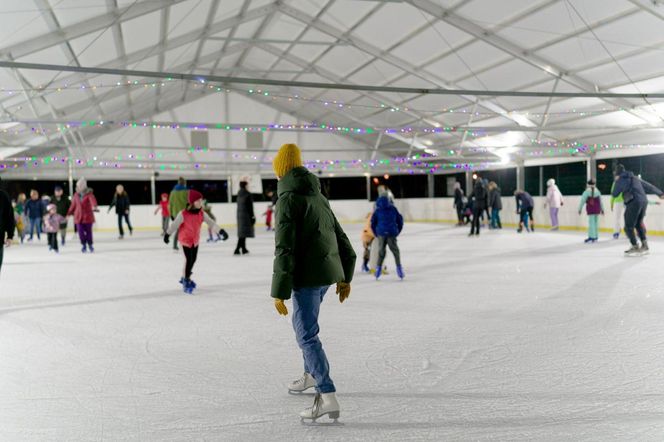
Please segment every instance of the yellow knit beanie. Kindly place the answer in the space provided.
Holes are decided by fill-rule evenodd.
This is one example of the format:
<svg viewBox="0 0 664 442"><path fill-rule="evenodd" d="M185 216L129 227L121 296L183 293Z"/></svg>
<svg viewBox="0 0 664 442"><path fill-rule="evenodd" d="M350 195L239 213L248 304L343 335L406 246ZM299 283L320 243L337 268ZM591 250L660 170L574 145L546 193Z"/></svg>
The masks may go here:
<svg viewBox="0 0 664 442"><path fill-rule="evenodd" d="M283 144L279 150L273 161L273 167L275 174L279 177L283 177L294 168L303 166L300 150L296 144Z"/></svg>

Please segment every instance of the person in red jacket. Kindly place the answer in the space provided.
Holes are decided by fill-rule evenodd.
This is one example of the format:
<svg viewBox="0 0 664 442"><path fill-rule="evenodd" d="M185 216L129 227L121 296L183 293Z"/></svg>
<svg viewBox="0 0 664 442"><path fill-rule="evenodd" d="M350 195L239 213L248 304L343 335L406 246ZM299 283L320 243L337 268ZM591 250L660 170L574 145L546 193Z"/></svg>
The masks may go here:
<svg viewBox="0 0 664 442"><path fill-rule="evenodd" d="M214 231L219 233L223 241L228 240L228 235L226 231L218 226L202 209L203 203L203 195L199 192L195 190L189 190L187 208L179 213L170 226L164 236L164 241L167 245L172 234L178 231L178 240L182 246L185 258L185 264L183 276L180 280L184 292L191 295L196 287L195 283L191 278L193 267L196 261L200 239L201 226L204 221Z"/></svg>
<svg viewBox="0 0 664 442"><path fill-rule="evenodd" d="M67 217L74 215L74 220L82 247L82 252L86 253L89 248L90 253L94 252L92 226L95 221L94 211L98 211L98 204L91 188L88 187L86 179L82 177L76 182L76 191L73 196L70 207L67 213Z"/></svg>
<svg viewBox="0 0 664 442"><path fill-rule="evenodd" d="M162 231L161 236L163 236L167 233L170 221L169 200L169 194L165 193L161 193L161 200L159 204L154 213L156 215L160 210L162 217Z"/></svg>

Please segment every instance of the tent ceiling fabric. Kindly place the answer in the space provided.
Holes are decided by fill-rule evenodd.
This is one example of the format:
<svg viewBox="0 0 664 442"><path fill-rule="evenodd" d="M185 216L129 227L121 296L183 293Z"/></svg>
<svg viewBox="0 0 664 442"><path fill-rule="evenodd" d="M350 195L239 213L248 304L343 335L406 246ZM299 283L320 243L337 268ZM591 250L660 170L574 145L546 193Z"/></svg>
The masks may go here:
<svg viewBox="0 0 664 442"><path fill-rule="evenodd" d="M664 2L645 0L539 0L528 2L517 0L415 0L393 1L347 0L273 1L223 0L5 0L0 11L1 60L19 62L343 84L502 91L652 93L664 93ZM588 156L586 151L573 152L573 146L609 146L621 155L664 147L664 100L631 98L498 97L313 89L283 86L253 88L237 84L202 84L177 80L163 82L147 78L24 69L0 68L0 174L25 175L25 157L36 158L28 173L36 177L63 176L67 164L43 158L69 158L98 169L100 176L144 176L156 169L164 173L212 176L242 171L270 174L269 160L281 142L300 142L308 159L358 165L328 170L355 175L372 171L358 166L373 161L376 172L400 167L445 173L430 163L492 168L522 160L532 162ZM304 128L264 133L265 150L247 151L244 130L226 131L214 125L313 125L359 128L363 131L323 131ZM191 150L189 127L152 128L154 122L209 124L210 151ZM415 154L433 155L427 167L411 162ZM109 124L79 124L91 121Z"/></svg>

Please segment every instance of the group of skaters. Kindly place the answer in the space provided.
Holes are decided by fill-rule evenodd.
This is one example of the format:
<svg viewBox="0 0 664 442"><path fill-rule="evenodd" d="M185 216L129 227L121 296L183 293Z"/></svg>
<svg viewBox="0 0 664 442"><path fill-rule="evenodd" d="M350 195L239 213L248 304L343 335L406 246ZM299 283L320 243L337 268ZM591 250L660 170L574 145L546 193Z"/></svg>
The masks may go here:
<svg viewBox="0 0 664 442"><path fill-rule="evenodd" d="M629 256L647 254L649 250L644 220L648 204L660 204L648 202L647 193L652 193L664 200L664 195L662 191L625 168L622 164L618 164L614 171L614 181L611 188L610 207L613 214L613 239L619 239L624 223L624 231L630 242L630 248L624 252ZM460 226L471 224L470 236L478 236L485 215L491 229L501 229L500 212L502 210L501 189L496 183L476 176L472 191L467 198L464 193L459 182L454 183L454 205ZM588 236L583 242L594 243L599 240L599 220L606 212L595 179L589 179L580 199L578 210L580 216L585 210L588 220ZM533 232L535 228L533 213L535 205L532 195L518 188L514 193L517 213L519 217L518 232L526 231ZM564 205L564 198L554 179L548 179L544 207L549 209L552 231L560 230L559 211Z"/></svg>
<svg viewBox="0 0 664 442"><path fill-rule="evenodd" d="M94 221L94 212L98 211L98 206L92 190L88 188L85 178L81 178L76 184L76 191L71 199L65 196L62 186L55 186L52 197L48 195L40 195L38 191L32 188L29 199L24 193L20 193L15 200L10 203L13 226L12 230L15 230L21 243L26 242L32 242L35 238L40 242L42 234L46 234L49 251L59 253L60 247L66 244L67 239L68 217L74 217L74 227L80 238L83 252L94 251L92 228Z"/></svg>
<svg viewBox="0 0 664 442"><path fill-rule="evenodd" d="M293 144L282 145L273 162L273 168L278 178L274 259L271 289L274 307L279 315L289 315L286 301L292 298L293 324L297 343L303 354L304 366L303 375L288 385L288 392L298 394L313 388L317 391L312 405L299 413L304 422L313 422L326 415L335 422L340 415L340 406L336 396L336 387L330 376L330 367L318 335L320 307L330 286L336 284L336 293L341 304L349 298L355 267L356 256L351 244L322 193L319 179L303 166L299 148ZM164 242L168 243L172 234L181 243L185 257L185 268L181 280L185 292L191 293L196 286L191 277L197 254L201 225L205 222L212 233L225 240L229 236L204 210L203 194L187 187L182 178L168 197L163 196L160 205L163 221ZM394 205L393 195L383 186L363 233L364 254L362 269L380 278L383 271L386 248L390 248L395 257L398 277L404 278L397 239L403 227L403 218ZM644 223L648 202L646 192L654 193L664 198L663 192L618 165L615 171L615 182L612 192L614 210L620 202L624 205L625 230L633 247L627 253L641 253L648 248ZM469 199L472 203L472 235L479 234L479 220L485 213L495 228L500 228L500 189L493 183L486 183L478 177ZM81 213L94 216L97 205L84 180L79 180L67 214L79 213L75 220L83 245L87 230ZM245 201L238 196L243 213L238 210L238 224L250 225L251 229L238 228L238 234L253 236L255 220L251 196L245 183L239 187ZM532 230L533 226L533 198L526 191L516 191L515 196L520 217L520 228ZM590 180L580 202L579 211L585 206L588 215L599 216L604 212L595 182ZM14 216L8 214L9 200L5 192L0 192L0 234L10 240L14 230ZM557 220L558 210L565 202L551 179L548 184L552 198L547 200L552 220ZM247 254L246 243L238 241L235 253ZM589 238L593 237L598 221L594 219L589 224ZM467 204L455 196L455 206L460 203ZM378 254L373 264L371 255ZM181 202L182 210L176 210Z"/></svg>
<svg viewBox="0 0 664 442"><path fill-rule="evenodd" d="M471 225L469 236L479 236L481 226L486 226L490 229L502 229L501 213L503 209L501 188L493 181L489 181L476 174L475 181L470 195L466 197L459 182L454 183L454 193L453 206L457 214L457 226ZM521 233L524 229L529 232L534 231L534 221L533 217L534 201L532 196L524 190L517 189L514 193L519 221L518 232Z"/></svg>

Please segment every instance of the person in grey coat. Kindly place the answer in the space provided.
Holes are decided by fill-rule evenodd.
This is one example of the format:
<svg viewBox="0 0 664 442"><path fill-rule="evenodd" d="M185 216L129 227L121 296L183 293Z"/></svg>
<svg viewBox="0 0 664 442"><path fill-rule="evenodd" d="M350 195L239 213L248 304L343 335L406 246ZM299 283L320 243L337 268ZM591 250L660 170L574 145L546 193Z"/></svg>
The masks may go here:
<svg viewBox="0 0 664 442"><path fill-rule="evenodd" d="M500 216L500 212L502 209L501 190L499 186L495 182L491 181L488 188L489 190L489 206L491 210L490 227L492 229L502 229L502 226Z"/></svg>
<svg viewBox="0 0 664 442"><path fill-rule="evenodd" d="M255 236L254 227L256 220L254 213L252 194L247 189L248 183L244 181L241 181L237 197L237 216L238 242L234 253L235 255L248 254L249 252L246 247L246 238L252 238Z"/></svg>

